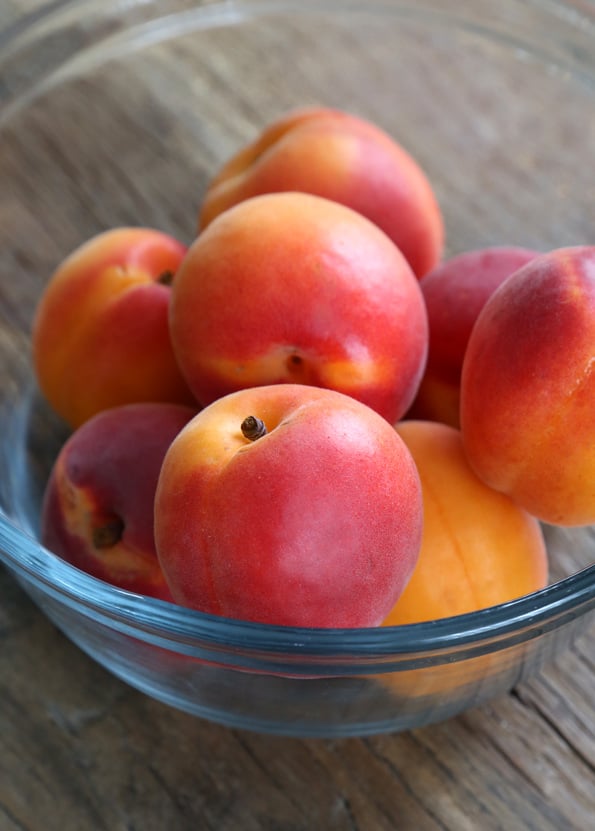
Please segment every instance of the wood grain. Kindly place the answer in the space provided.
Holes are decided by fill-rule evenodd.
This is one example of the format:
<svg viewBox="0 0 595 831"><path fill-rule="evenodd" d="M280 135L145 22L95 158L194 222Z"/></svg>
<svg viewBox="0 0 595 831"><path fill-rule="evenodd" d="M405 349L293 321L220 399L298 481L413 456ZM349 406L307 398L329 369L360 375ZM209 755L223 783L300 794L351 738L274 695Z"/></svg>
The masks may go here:
<svg viewBox="0 0 595 831"><path fill-rule="evenodd" d="M0 569L0 831L333 831L591 831L595 813L595 622L539 676L518 685L511 693L441 724L400 734L337 741L280 739L211 724L172 709L133 690L101 668L65 638L30 601L7 572ZM19 230L2 262L19 264L25 292L37 290L45 268L81 236L111 223L144 217L169 230L190 236L195 203L186 171L158 168L152 186L138 190L132 172L146 169L169 143L182 158L191 158L197 193L212 165L267 115L268 98L263 90L256 113L237 90L238 108L234 114L218 111L214 101L206 102L212 116L226 120L229 147L203 139L201 156L195 157L185 143L192 130L203 129L181 96L174 103L184 130L169 122L140 95L136 111L119 106L120 122L101 127L100 108L81 126L73 102L54 97L60 133L43 126L44 112L32 113L27 135L4 145L2 151L15 167L52 141L56 169L35 171L45 185L39 189L40 208L48 215L42 238L43 255L31 256L28 244L34 229L30 216L11 214L12 227ZM117 168L110 168L101 130L109 130L116 140L137 129L136 118L151 126L146 145ZM0 28L43 4L34 0L0 0ZM81 128L90 152L78 156L64 151L64 130ZM71 203L70 227L50 209L57 195ZM489 239L481 211L474 216L473 239ZM521 242L546 244L553 231L534 229L534 238ZM460 204L452 212L456 224L475 212ZM461 187L450 173L440 180L443 189ZM23 176L18 188L30 198L31 178ZM163 84L169 83L176 68L164 63ZM287 45L271 36L269 49L283 50ZM570 217L576 226L587 227L588 217ZM510 219L503 218L499 233L508 233ZM227 85L225 65L215 82ZM282 98L284 79L279 78L275 90ZM305 64L296 70L307 76L312 67ZM68 191L74 176L78 192ZM524 196L529 210L534 196ZM110 196L98 201L97 191ZM81 166L94 157L96 165Z"/></svg>
<svg viewBox="0 0 595 831"><path fill-rule="evenodd" d="M468 831L485 830L589 831L595 810L595 710L592 693L595 664L593 625L558 661L537 678L489 704L444 723L396 735L335 741L274 738L214 725L176 711L150 699L111 676L77 649L44 618L6 573L0 572L0 824L1 831L152 831L198 829L222 831L307 831L317 828L335 831Z"/></svg>

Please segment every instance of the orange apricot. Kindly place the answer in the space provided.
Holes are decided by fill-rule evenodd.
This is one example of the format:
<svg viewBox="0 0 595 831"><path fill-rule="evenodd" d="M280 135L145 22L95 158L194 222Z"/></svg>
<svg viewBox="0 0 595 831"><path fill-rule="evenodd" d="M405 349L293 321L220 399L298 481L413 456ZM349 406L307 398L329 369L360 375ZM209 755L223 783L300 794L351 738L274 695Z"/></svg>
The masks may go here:
<svg viewBox="0 0 595 831"><path fill-rule="evenodd" d="M538 521L506 496L493 490L482 482L471 469L465 457L460 432L453 427L436 422L402 421L396 428L412 455L420 475L424 508L424 526L420 556L410 581L382 625L393 625L421 622L475 611L515 599L544 587L548 578L547 553L542 531Z"/></svg>
<svg viewBox="0 0 595 831"><path fill-rule="evenodd" d="M185 246L170 236L154 229L130 227L112 229L99 234L78 247L59 265L46 286L37 307L32 336L34 368L40 388L53 409L74 429L99 412L120 405L144 402L164 402L192 406L196 404L177 365L170 340L168 314L172 279L186 252Z"/></svg>
<svg viewBox="0 0 595 831"><path fill-rule="evenodd" d="M199 213L199 228L204 229L217 215L243 200L261 194L285 191L298 191L325 197L354 209L379 226L400 249L418 278L436 266L442 253L445 232L443 218L433 189L425 172L414 158L386 132L367 120L336 109L321 107L295 109L270 123L254 141L244 146L218 171L209 184Z"/></svg>

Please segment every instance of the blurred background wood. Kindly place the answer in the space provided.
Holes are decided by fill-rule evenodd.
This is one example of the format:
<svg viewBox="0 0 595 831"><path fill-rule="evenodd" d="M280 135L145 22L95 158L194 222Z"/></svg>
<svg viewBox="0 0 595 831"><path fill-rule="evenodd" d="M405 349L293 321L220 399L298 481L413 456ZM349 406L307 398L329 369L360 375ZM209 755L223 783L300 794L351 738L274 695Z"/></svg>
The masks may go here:
<svg viewBox="0 0 595 831"><path fill-rule="evenodd" d="M19 20L25 15L40 10L49 5L48 0L1 0L0 5L0 31L9 25Z"/></svg>
<svg viewBox="0 0 595 831"><path fill-rule="evenodd" d="M155 702L116 679L80 652L43 616L9 576L0 569L0 831L201 831L418 831L573 831L590 831L595 823L595 621L578 641L541 675L488 704L444 723L400 734L338 741L273 738L210 724ZM43 0L0 0L0 29L44 5Z"/></svg>

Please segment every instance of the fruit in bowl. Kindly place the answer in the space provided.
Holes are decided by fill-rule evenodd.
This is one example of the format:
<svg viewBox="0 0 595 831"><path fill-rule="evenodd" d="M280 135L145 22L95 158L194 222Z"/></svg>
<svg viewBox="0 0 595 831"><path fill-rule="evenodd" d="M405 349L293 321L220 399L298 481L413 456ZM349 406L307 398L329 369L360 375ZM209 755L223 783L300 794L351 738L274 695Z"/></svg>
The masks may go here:
<svg viewBox="0 0 595 831"><path fill-rule="evenodd" d="M537 251L516 246L495 246L464 252L443 261L421 279L420 284L428 314L429 344L427 363L415 400L408 414L410 418L439 421L455 427L460 427L460 384L463 361L470 335L478 315L492 293L515 271L537 256Z"/></svg>
<svg viewBox="0 0 595 831"><path fill-rule="evenodd" d="M202 214L206 226L188 248L155 230L122 228L99 235L73 253L55 273L39 305L34 327L34 354L39 381L51 404L73 424L84 421L61 451L47 486L43 515L43 541L69 561L108 581L215 615L278 625L355 628L430 620L485 608L543 588L547 579L547 554L537 519L483 476L474 438L484 419L492 439L492 410L469 410L474 401L485 404L482 384L490 386L500 365L484 358L485 340L511 337L510 309L530 313L522 298L526 274L551 274L555 303L566 292L586 318L576 337L581 361L570 367L588 383L591 334L587 249L571 249L584 271L579 300L565 284L573 269L556 269L560 251L541 259L534 250L506 247L471 251L442 263L419 281L402 252L380 226L342 202L308 192L280 190L286 179L267 179L260 160L309 151L313 170L338 187L342 177L328 159L350 139L382 141L373 128L336 111L305 110L274 123L219 174L206 196ZM430 421L399 421L418 395L408 415L429 408L456 422L462 360L466 360L464 432ZM158 402L171 380L195 407ZM279 184L279 189L250 197L252 177ZM538 343L532 341L518 361L539 364ZM525 291L540 312L547 301L532 284ZM152 403L113 407L111 402L141 395ZM430 312L433 358L425 373ZM63 330L57 319L64 308L74 323ZM498 391L506 406L504 375Z"/></svg>
<svg viewBox="0 0 595 831"><path fill-rule="evenodd" d="M158 561L153 535L153 510L156 486L165 452L177 434L195 414L195 410L181 405L158 403L127 404L102 411L75 430L62 447L54 464L45 490L41 523L41 538L44 545L68 562L113 585L146 595L171 600L171 595Z"/></svg>
<svg viewBox="0 0 595 831"><path fill-rule="evenodd" d="M46 286L37 307L33 328L32 345L36 377L43 393L53 408L72 427L77 427L92 416L105 409L128 403L162 401L191 406L196 403L183 378L172 350L168 321L168 313L172 281L187 248L172 237L156 229L127 227L110 229L83 243L60 264Z"/></svg>
<svg viewBox="0 0 595 831"><path fill-rule="evenodd" d="M476 611L510 601L544 588L548 579L548 556L544 538L539 522L508 497L490 488L473 472L465 456L460 431L448 425L432 421L409 420L400 423L396 429L411 453L420 476L424 509L424 524L420 555L410 581L382 625L397 625L433 620Z"/></svg>
<svg viewBox="0 0 595 831"><path fill-rule="evenodd" d="M273 123L214 178L200 211L203 228L189 248L156 230L123 228L103 233L79 248L58 268L39 304L33 335L36 373L49 401L72 425L85 421L61 450L46 491L42 536L48 546L96 576L212 614L276 625L356 628L433 619L489 607L545 586L548 558L536 515L553 520L497 478L509 460L497 460L486 470L482 428L493 443L496 410L483 392L494 385L506 414L523 378L505 373L515 361L534 378L542 364L539 337L512 339L531 311L547 322L562 299L577 309L571 366L565 371L557 416L577 398L579 423L590 437L586 406L593 360L592 291L589 284L590 249L571 249L540 258L534 250L504 247L471 251L442 263L420 279L395 243L395 222L405 236L407 256L436 260L442 228L423 172L375 126L337 111L319 108L298 111ZM410 415L428 408L457 423L462 361L465 365L463 431L428 421L399 421L417 398ZM371 165L355 191L345 190L349 165L367 147ZM373 184L381 161L395 204L387 226L387 204ZM140 397L152 402L115 408L112 403ZM430 311L433 354L425 374ZM177 396L195 406L154 403ZM593 465L588 452L579 477ZM510 445L516 460L522 435ZM422 515L425 523L423 554L420 558ZM371 218L368 187L378 214ZM358 212L348 205L358 193Z"/></svg>
<svg viewBox="0 0 595 831"><path fill-rule="evenodd" d="M392 426L369 407L339 392L296 384L277 384L238 391L223 397L202 410L176 437L164 457L155 500L155 539L160 563L175 601L207 613L277 625L344 628L378 626L405 587L417 560L421 539L422 507L419 477L411 455Z"/></svg>
<svg viewBox="0 0 595 831"><path fill-rule="evenodd" d="M116 0L93 4L97 14L80 21L77 13L39 18L10 49L17 85L7 84L10 112L3 108L1 170L9 187L2 189L3 221L0 225L3 261L2 346L9 383L4 385L1 556L58 623L98 660L134 685L193 713L227 723L279 732L342 735L404 729L451 715L525 677L568 641L593 606L593 571L572 577L528 599L467 616L404 627L295 634L280 627L245 624L123 592L91 578L48 554L28 535L47 465L40 466L35 450L53 454L52 419L36 398L30 410L26 330L49 263L110 222L164 224L182 238L195 230L197 187L208 182L214 159L250 137L269 116L296 102L331 99L381 121L428 162L448 219L449 251L511 237L544 250L555 244L588 238L592 200L587 175L594 152L588 131L574 128L577 112L591 112L593 101L592 66L586 28L557 16L554 39L539 38L556 16L542 4L506 4L506 13L494 2L467 13L454 3L436 14L402 16L403 6L346 4L339 15L318 3L260 4L230 21L224 2L163 18L162 2L128 4L124 18ZM555 578L571 574L592 560L592 536L570 530L553 565ZM426 696L398 700L378 694L379 676L400 677L411 668ZM503 658L487 684L469 680L468 665L487 652ZM527 23L514 42L500 36L510 22L510 9L522 12ZM536 143L533 127L544 111L557 113ZM65 46L54 58L44 47L45 35ZM293 72L286 72L288 56L281 32L290 32ZM83 45L67 33L81 24L86 32ZM447 672L453 683L446 695L440 683ZM331 673L335 677L303 682L302 678ZM155 38L139 38L149 23ZM22 413L33 415L24 430ZM448 78L435 68L449 66ZM95 59L84 61L90 45Z"/></svg>
<svg viewBox="0 0 595 831"><path fill-rule="evenodd" d="M247 199L221 213L193 242L178 269L171 292L170 331L175 355L191 390L203 406L226 394L246 387L279 383L302 383L336 390L362 401L392 423L402 416L413 401L425 364L427 349L427 316L419 284L401 252L383 231L359 213L333 201L306 193L272 193Z"/></svg>
<svg viewBox="0 0 595 831"><path fill-rule="evenodd" d="M544 522L560 525L586 525L595 523L595 246L578 246L554 250L533 259L498 288L483 308L472 331L463 365L461 388L461 428L466 455L477 474L494 489L504 492Z"/></svg>
<svg viewBox="0 0 595 831"><path fill-rule="evenodd" d="M322 196L352 208L378 225L401 250L416 275L420 277L434 267L440 259L444 241L444 224L437 200L427 175L414 158L388 134L370 121L333 108L313 107L291 111L267 125L256 139L240 149L213 177L201 203L199 229L203 229L224 210L250 197L272 192L299 191Z"/></svg>

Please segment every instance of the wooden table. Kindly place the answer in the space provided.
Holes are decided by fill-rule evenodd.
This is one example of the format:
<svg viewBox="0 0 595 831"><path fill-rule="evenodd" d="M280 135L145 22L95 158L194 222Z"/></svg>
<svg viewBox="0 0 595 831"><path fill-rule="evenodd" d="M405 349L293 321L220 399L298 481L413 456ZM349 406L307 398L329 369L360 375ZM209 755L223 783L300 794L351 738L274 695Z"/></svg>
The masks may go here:
<svg viewBox="0 0 595 831"><path fill-rule="evenodd" d="M303 740L268 737L207 723L155 702L117 680L79 651L44 617L4 571L0 569L0 831L214 831L491 831L498 831L590 831L595 825L595 621L573 646L538 677L486 705L441 724L400 734L349 740ZM43 4L35 0L1 0L0 26Z"/></svg>

